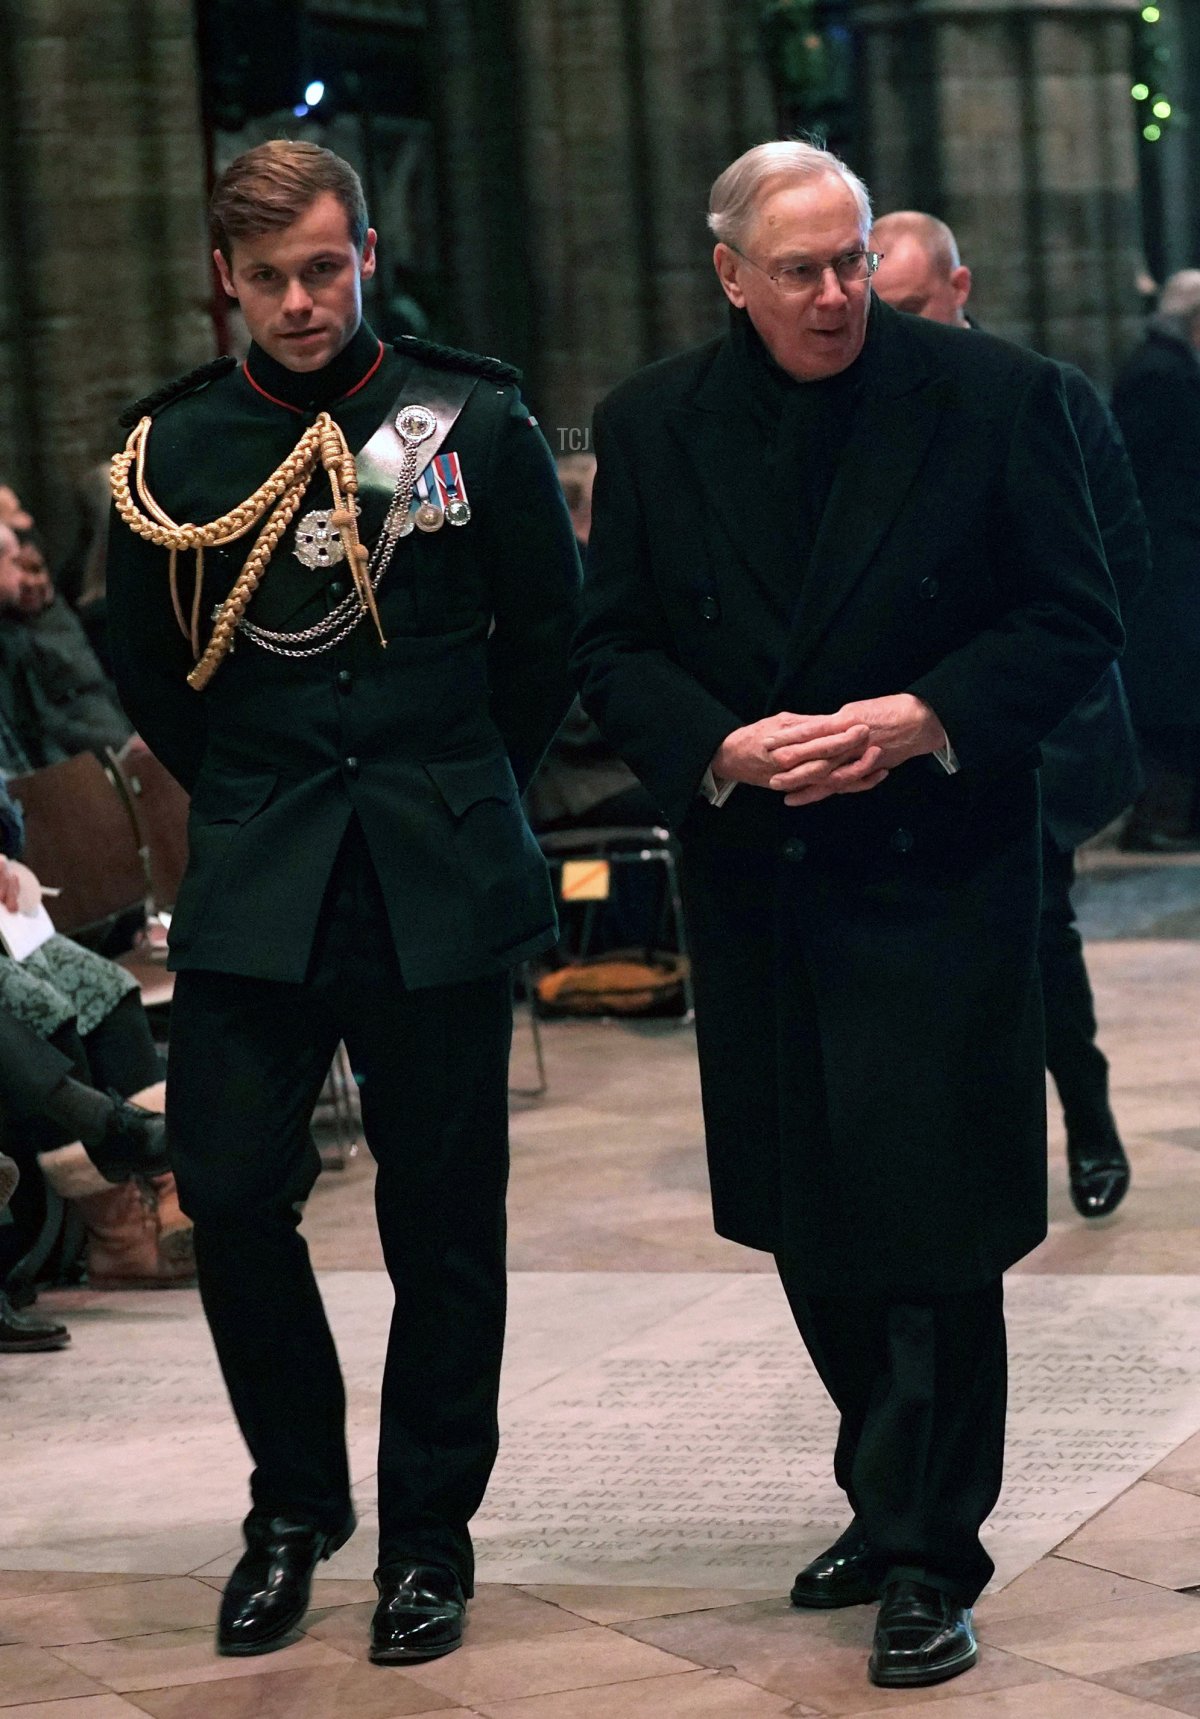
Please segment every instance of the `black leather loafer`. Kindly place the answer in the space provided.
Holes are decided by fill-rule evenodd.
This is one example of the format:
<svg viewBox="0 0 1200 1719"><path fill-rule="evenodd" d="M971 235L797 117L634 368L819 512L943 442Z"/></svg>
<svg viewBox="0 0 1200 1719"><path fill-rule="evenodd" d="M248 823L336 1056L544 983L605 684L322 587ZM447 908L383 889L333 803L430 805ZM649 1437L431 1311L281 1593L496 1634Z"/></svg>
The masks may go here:
<svg viewBox="0 0 1200 1719"><path fill-rule="evenodd" d="M868 1670L871 1681L878 1686L907 1688L933 1685L954 1677L976 1665L978 1649L973 1632L971 1611L940 1590L923 1583L905 1579L887 1583L883 1591Z"/></svg>
<svg viewBox="0 0 1200 1719"><path fill-rule="evenodd" d="M1130 1185L1130 1164L1120 1141L1114 1134L1110 1140L1090 1150L1081 1146L1068 1144L1068 1162L1071 1198L1076 1210L1085 1218L1093 1219L1108 1216L1120 1205Z"/></svg>
<svg viewBox="0 0 1200 1719"><path fill-rule="evenodd" d="M831 1609L868 1603L878 1598L884 1570L872 1551L859 1524L855 1520L832 1546L797 1574L790 1595L793 1606L815 1609Z"/></svg>
<svg viewBox="0 0 1200 1719"><path fill-rule="evenodd" d="M459 1577L443 1565L414 1564L376 1573L375 1580L380 1597L372 1620L369 1656L373 1663L386 1665L433 1659L452 1652L461 1644L466 1614L466 1598Z"/></svg>
<svg viewBox="0 0 1200 1719"><path fill-rule="evenodd" d="M266 1653L284 1644L304 1617L309 1605L312 1576L318 1561L327 1558L350 1538L356 1524L352 1515L342 1531L333 1534L310 1525L276 1517L260 1522L251 1517L246 1524L247 1549L233 1571L221 1598L217 1634L217 1652L223 1656L239 1657Z"/></svg>

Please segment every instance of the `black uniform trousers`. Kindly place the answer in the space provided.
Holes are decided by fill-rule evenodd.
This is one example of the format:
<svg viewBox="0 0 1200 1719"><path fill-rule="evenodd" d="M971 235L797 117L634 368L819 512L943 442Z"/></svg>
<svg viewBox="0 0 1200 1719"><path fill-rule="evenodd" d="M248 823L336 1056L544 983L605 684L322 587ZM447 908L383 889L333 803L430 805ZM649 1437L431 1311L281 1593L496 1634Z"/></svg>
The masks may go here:
<svg viewBox="0 0 1200 1719"><path fill-rule="evenodd" d="M1075 879L1074 852L1060 850L1043 832L1043 891L1038 950L1045 1018L1047 1067L1054 1081L1062 1105L1069 1143L1082 1149L1107 1146L1116 1131L1110 1108L1108 1062L1096 1041L1097 1026L1093 998L1070 891Z"/></svg>
<svg viewBox="0 0 1200 1719"><path fill-rule="evenodd" d="M994 1507L1002 1484L1007 1388L1006 1340L1001 1280L973 1292L914 1298L815 1296L801 1291L785 1256L776 1261L797 1325L816 1369L841 1415L834 1474L889 1579L913 1578L948 1592L962 1605L973 1605L995 1567L980 1541L979 1530Z"/></svg>
<svg viewBox="0 0 1200 1719"><path fill-rule="evenodd" d="M251 1489L254 1515L282 1514L338 1532L350 1510L343 1381L298 1217L320 1169L309 1120L339 1039L344 1039L361 1088L365 1137L377 1164L376 1208L385 1261L396 1294L382 1392L378 1477L381 1570L412 1560L439 1562L455 1570L471 1592L474 1562L467 1524L482 1499L497 1450L497 1402L505 1313L505 1195L507 1176L507 1066L511 1035L511 992L508 974L415 991L403 985L379 884L359 827L353 821L334 868L307 979L296 986L217 972L183 970L178 976L172 1013L167 1113L172 1157L182 1205L192 1219L201 1296L238 1421L254 1462Z"/></svg>

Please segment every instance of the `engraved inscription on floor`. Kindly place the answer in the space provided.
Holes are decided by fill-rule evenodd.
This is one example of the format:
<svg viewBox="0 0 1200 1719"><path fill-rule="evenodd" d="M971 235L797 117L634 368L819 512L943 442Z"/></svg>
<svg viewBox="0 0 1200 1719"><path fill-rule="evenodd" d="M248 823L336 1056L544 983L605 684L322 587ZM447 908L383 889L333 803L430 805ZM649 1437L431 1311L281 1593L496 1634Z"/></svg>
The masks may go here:
<svg viewBox="0 0 1200 1719"><path fill-rule="evenodd" d="M777 1285L770 1276L580 1272L514 1274L501 1458L477 1531L481 1577L489 1581L762 1587L777 1592L799 1559L821 1547L846 1516L830 1471L835 1416L799 1345ZM164 1572L228 1569L245 1503L245 1464L194 1294L109 1295L70 1316L76 1341L62 1356L8 1357L0 1445L7 1567ZM1200 1427L1200 1288L1187 1279L1149 1276L1018 1276L1008 1283L1012 1407L1007 1486L987 1536L1002 1585L1071 1533ZM373 1567L375 1412L390 1302L386 1278L371 1272L332 1272L322 1278L349 1384L351 1445L362 1527L329 1569L330 1575L368 1575Z"/></svg>

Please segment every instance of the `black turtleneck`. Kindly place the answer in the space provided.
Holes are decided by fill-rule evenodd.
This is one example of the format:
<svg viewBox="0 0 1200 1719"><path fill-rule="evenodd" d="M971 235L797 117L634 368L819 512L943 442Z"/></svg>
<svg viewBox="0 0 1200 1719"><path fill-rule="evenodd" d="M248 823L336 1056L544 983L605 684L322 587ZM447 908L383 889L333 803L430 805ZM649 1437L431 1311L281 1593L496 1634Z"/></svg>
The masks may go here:
<svg viewBox="0 0 1200 1719"><path fill-rule="evenodd" d="M364 320L345 347L326 365L316 371L298 372L283 366L256 343L252 343L245 362L247 374L258 389L303 415L330 408L366 380L379 358L381 342Z"/></svg>
<svg viewBox="0 0 1200 1719"><path fill-rule="evenodd" d="M870 374L878 319L871 313L862 351L846 369L830 377L809 381L793 380L774 360L746 311L730 307L731 339L754 411L768 439L765 467L780 528L795 544L799 569L806 568L840 460L854 423L857 407Z"/></svg>

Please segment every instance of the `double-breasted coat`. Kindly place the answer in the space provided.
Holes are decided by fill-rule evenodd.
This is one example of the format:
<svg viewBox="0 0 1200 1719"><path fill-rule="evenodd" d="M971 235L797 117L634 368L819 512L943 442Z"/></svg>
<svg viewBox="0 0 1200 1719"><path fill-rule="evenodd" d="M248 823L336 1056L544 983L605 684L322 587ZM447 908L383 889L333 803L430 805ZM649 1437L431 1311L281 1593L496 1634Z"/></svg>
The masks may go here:
<svg viewBox="0 0 1200 1719"><path fill-rule="evenodd" d="M402 537L377 592L387 649L367 622L326 653L295 659L239 639L203 693L186 685L193 655L172 614L165 553L114 520L107 578L113 667L125 707L144 739L191 794L189 865L171 925L171 965L291 982L304 979L333 862L352 816L358 817L378 876L402 973L409 988L461 982L497 972L554 941L553 890L519 798L572 698L566 657L578 596L579 558L550 452L507 366L407 340L385 349L365 325L320 377L322 399L305 399L306 381L253 347L248 361L156 408L145 469L151 493L176 521L214 519L250 495L287 455L319 409L329 408L356 453L401 401L421 398L413 366L467 372L475 383L442 451L458 455L472 518L466 525ZM270 631L301 631L319 623L349 590L345 564L306 566L294 556L295 531L308 510L330 507L329 480L319 471L248 608L247 619ZM228 593L254 536L205 555L205 614ZM390 495L361 493L363 543L375 542ZM192 557L180 552L183 589L188 594Z"/></svg>
<svg viewBox="0 0 1200 1719"><path fill-rule="evenodd" d="M941 1293L978 1288L1034 1246L1045 1232L1045 1092L1036 944L1039 907L1038 742L1096 682L1123 637L1057 366L989 336L910 318L873 304L856 406L806 566L776 524L804 470L778 471L738 344L729 336L638 373L605 400L596 415L597 480L576 664L587 709L658 800L678 835L695 980L704 1113L716 1228L731 1239L780 1253L810 1293ZM730 730L775 711L825 713L853 700L909 690L928 702L944 723L961 768L951 776L928 756L907 762L875 790L791 809L772 791L739 785L721 808L700 795L705 768Z"/></svg>

